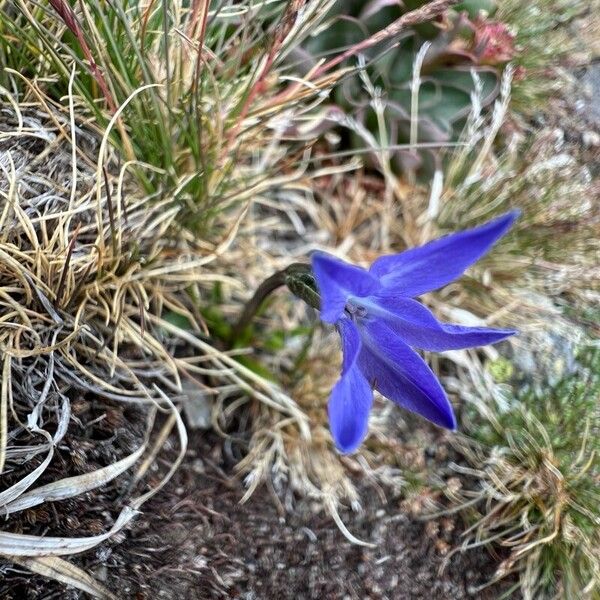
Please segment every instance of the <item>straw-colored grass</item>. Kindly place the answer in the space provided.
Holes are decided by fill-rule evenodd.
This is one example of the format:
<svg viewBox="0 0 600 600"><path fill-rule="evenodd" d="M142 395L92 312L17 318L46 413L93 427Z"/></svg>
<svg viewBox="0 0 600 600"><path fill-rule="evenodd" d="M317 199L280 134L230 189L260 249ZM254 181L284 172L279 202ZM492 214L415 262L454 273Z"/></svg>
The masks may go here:
<svg viewBox="0 0 600 600"><path fill-rule="evenodd" d="M208 341L185 292L191 285L200 299L206 296L215 282L229 279L206 268L226 247L226 242L200 245L178 234L178 205L148 196L141 196L125 165L120 170L114 154L106 142L109 133L101 140L77 122L71 96L70 111L55 106L38 90L39 103L25 107L11 101L12 110L3 113L0 137L1 198L0 231L0 283L2 371L0 402L0 470L6 485L0 493L0 505L8 520L25 509L81 496L134 469L129 482L139 491L124 498L120 514L111 529L94 537L69 538L0 532L0 554L38 572L77 579L82 590L93 586L78 570L56 557L85 551L113 536L130 522L144 502L164 485L183 457L186 443L185 428L173 403L182 397L182 378L208 397L249 394L286 414L308 436L304 416L286 395ZM144 407L147 431L138 448L95 471L38 485L71 426L73 400L80 395ZM145 473L173 431L179 434L180 455L158 483L144 484ZM184 314L192 325L189 331L179 329L165 318L170 312ZM157 414L165 413L154 427Z"/></svg>
<svg viewBox="0 0 600 600"><path fill-rule="evenodd" d="M490 583L515 574L519 582L514 587L528 600L540 598L596 598L600 589L600 496L598 492L598 478L600 471L598 432L600 425L597 401L600 397L599 356L598 347L590 346L579 351L578 364L563 369L563 375L553 383L547 378L540 390L529 387L516 394L506 384L499 384L479 366L472 369L469 376L475 389L464 397L469 402L470 436L458 436L453 443L466 460L466 464L454 466L465 484L445 488L452 506L441 514L461 513L470 525L463 534L463 543L455 549L462 551L498 545L507 549L508 553Z"/></svg>

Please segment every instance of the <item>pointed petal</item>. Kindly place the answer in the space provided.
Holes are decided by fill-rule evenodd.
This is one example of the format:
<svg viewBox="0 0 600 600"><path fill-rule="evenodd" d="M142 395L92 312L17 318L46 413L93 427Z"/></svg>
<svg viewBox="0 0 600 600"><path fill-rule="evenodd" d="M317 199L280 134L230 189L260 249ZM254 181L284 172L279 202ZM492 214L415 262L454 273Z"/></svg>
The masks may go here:
<svg viewBox="0 0 600 600"><path fill-rule="evenodd" d="M396 297L370 297L367 304L369 311L375 314L389 325L400 337L407 344L413 347L431 351L442 351L468 348L495 343L515 334L515 330L492 329L481 327L469 327L439 322L430 310L419 302L410 298Z"/></svg>
<svg viewBox="0 0 600 600"><path fill-rule="evenodd" d="M380 278L382 284L402 296L416 296L442 287L460 276L466 269L480 258L506 233L520 213L519 211L512 211L479 227L448 235L419 247L409 249L399 254L380 257L371 266L370 272Z"/></svg>
<svg viewBox="0 0 600 600"><path fill-rule="evenodd" d="M361 346L359 334L355 326L350 319L342 318L338 324L343 346L343 361L342 376L333 389L329 400L328 409L331 433L338 449L344 453L352 452L358 448L366 436L368 429L368 419L373 399L373 393L367 380L359 369L357 361Z"/></svg>
<svg viewBox="0 0 600 600"><path fill-rule="evenodd" d="M368 419L373 399L373 392L367 380L356 364L341 377L332 390L328 405L328 411L331 433L337 448L343 453L351 453L359 447L367 435L368 429Z"/></svg>
<svg viewBox="0 0 600 600"><path fill-rule="evenodd" d="M359 364L362 371L371 384L383 395L403 407L421 415L435 424L451 429L456 429L456 422L451 404L435 375L421 357L399 338L396 333L384 323L375 319L365 322L361 327L363 348L359 356Z"/></svg>
<svg viewBox="0 0 600 600"><path fill-rule="evenodd" d="M321 298L321 319L326 322L335 323L343 313L347 301L350 296L362 297L373 293L380 288L378 279L365 270L324 253L315 253L312 257L311 263Z"/></svg>
<svg viewBox="0 0 600 600"><path fill-rule="evenodd" d="M345 374L357 361L362 345L360 334L354 322L346 316L342 316L336 324L336 327L341 337L343 357L342 368L342 374Z"/></svg>

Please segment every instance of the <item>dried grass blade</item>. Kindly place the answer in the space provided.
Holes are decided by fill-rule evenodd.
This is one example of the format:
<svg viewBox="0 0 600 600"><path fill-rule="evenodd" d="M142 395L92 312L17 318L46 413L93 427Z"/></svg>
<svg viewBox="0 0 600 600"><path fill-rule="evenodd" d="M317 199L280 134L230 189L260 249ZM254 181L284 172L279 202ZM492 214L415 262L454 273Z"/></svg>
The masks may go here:
<svg viewBox="0 0 600 600"><path fill-rule="evenodd" d="M58 557L46 556L29 558L10 556L5 557L15 563L26 568L35 573L53 579L70 586L74 587L102 600L116 600L117 597L81 569Z"/></svg>
<svg viewBox="0 0 600 600"><path fill-rule="evenodd" d="M177 430L179 437L180 445L180 449L176 458L168 472L156 486L147 492L133 500L131 504L135 508L139 508L145 502L163 488L171 478L183 460L187 450L188 442L187 430L178 410L168 396L159 388L155 384L155 390L169 407L177 425ZM170 426L168 422L163 428L161 434L166 431L170 431Z"/></svg>
<svg viewBox="0 0 600 600"><path fill-rule="evenodd" d="M50 442L48 445L49 449L47 456L39 466L26 476L10 487L0 493L0 514L4 513L5 507L7 505L19 497L41 476L50 463L54 453L54 447L50 435L46 432L42 432L49 437L48 438Z"/></svg>
<svg viewBox="0 0 600 600"><path fill-rule="evenodd" d="M9 354L5 354L3 363L2 382L0 393L0 473L3 473L6 457L6 451L8 440L8 399L11 382L11 362L12 358Z"/></svg>
<svg viewBox="0 0 600 600"><path fill-rule="evenodd" d="M55 537L45 537L4 532L0 532L0 554L24 557L69 555L86 551L100 544L114 535L129 523L138 512L134 507L126 506L121 512L117 520L111 529L105 533L95 536L75 538Z"/></svg>
<svg viewBox="0 0 600 600"><path fill-rule="evenodd" d="M56 501L77 496L106 484L127 470L137 461L147 447L143 443L135 452L115 463L103 468L78 476L67 478L47 484L24 494L19 498L6 506L5 510L8 514L23 510L50 501Z"/></svg>

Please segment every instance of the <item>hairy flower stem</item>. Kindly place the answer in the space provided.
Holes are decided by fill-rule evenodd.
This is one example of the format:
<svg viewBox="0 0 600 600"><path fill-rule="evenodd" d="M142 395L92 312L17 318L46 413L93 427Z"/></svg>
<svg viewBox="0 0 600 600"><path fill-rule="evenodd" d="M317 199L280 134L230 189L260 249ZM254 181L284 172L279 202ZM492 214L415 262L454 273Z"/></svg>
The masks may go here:
<svg viewBox="0 0 600 600"><path fill-rule="evenodd" d="M294 263L275 273L261 283L252 297L246 304L238 320L231 330L230 341L231 345L235 342L249 325L268 296L282 286L286 285L290 291L314 308L318 309L320 305L320 300L315 281L310 265L302 263Z"/></svg>

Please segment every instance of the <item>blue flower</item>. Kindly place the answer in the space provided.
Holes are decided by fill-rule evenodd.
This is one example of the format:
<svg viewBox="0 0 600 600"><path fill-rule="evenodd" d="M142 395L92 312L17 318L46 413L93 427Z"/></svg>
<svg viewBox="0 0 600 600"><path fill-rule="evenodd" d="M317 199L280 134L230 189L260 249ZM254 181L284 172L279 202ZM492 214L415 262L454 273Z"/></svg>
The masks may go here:
<svg viewBox="0 0 600 600"><path fill-rule="evenodd" d="M431 312L413 297L440 288L462 275L467 268L485 254L509 229L519 213L512 211L479 227L449 235L401 253L377 258L368 271L324 253L316 253L312 258L312 266L321 298L321 319L336 326L342 340L343 358L341 377L332 390L328 406L331 431L336 445L340 451L347 453L356 450L367 434L369 413L373 402L373 389L405 408L421 415L435 424L454 430L456 422L452 407L439 382L427 364L412 348L434 351L469 348L497 342L515 333L511 330L467 327L439 322Z"/></svg>

